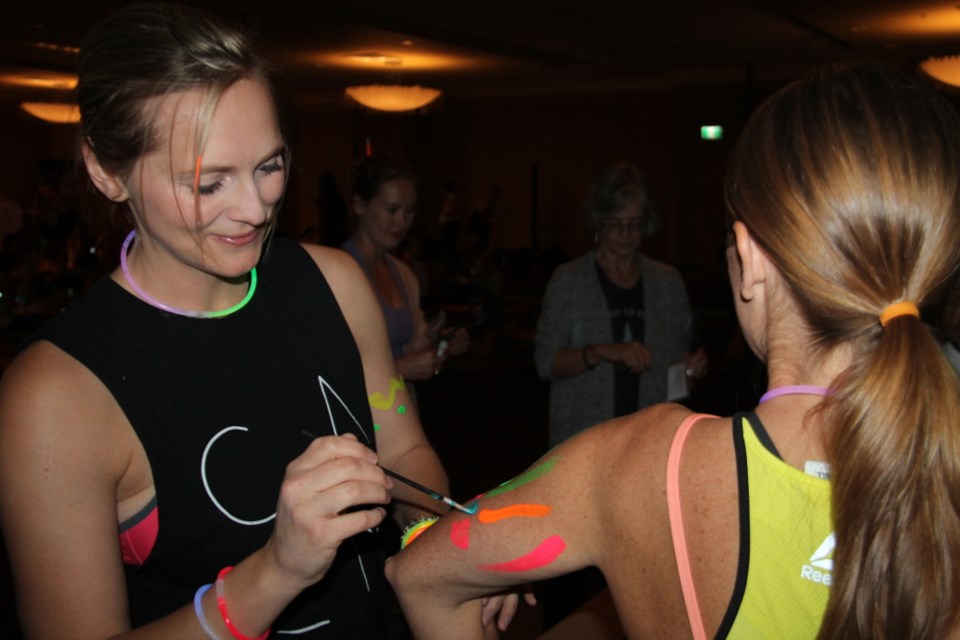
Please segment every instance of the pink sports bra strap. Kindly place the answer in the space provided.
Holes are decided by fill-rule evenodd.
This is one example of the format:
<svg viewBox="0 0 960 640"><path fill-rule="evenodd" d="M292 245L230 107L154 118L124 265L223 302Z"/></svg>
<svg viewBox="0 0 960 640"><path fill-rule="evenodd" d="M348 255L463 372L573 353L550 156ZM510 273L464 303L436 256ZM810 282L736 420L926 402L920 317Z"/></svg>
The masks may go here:
<svg viewBox="0 0 960 640"><path fill-rule="evenodd" d="M706 634L695 590L682 520L679 483L681 452L690 430L701 418L716 417L706 414L694 414L687 417L680 425L675 435L669 452L666 484L669 516L674 549L686 609L692 634L695 640L706 640Z"/></svg>

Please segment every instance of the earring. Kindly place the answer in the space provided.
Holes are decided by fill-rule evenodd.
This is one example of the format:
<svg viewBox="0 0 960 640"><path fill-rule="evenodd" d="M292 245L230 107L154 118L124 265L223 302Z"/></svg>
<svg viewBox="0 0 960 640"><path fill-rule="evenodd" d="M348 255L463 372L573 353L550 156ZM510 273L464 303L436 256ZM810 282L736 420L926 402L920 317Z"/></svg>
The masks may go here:
<svg viewBox="0 0 960 640"><path fill-rule="evenodd" d="M599 232L595 232L594 239L595 244L597 244L599 241Z"/></svg>

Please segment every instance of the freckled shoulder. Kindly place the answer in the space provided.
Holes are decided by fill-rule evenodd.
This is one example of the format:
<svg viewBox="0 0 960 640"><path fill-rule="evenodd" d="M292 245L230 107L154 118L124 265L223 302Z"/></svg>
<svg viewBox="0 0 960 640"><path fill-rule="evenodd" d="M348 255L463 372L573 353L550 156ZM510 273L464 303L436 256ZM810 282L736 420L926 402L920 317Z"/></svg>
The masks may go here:
<svg viewBox="0 0 960 640"><path fill-rule="evenodd" d="M691 412L680 405L664 403L627 416L609 421L594 428L596 432L593 437L595 443L597 460L594 466L598 475L595 480L597 485L606 487L609 502L625 499L641 500L645 503L651 500L659 500L665 483L666 465L670 447L678 426Z"/></svg>

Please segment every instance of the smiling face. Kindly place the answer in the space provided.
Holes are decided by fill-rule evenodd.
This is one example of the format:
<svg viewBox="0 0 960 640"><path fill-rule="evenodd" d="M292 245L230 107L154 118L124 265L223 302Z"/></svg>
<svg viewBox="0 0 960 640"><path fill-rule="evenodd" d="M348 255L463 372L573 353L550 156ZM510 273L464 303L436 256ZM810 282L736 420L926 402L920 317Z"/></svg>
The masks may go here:
<svg viewBox="0 0 960 640"><path fill-rule="evenodd" d="M390 251L396 248L403 239L411 226L417 210L417 195L414 183L406 178L398 178L384 183L372 199L365 201L357 197L354 198L354 210L358 217L360 231L373 245L384 251Z"/></svg>
<svg viewBox="0 0 960 640"><path fill-rule="evenodd" d="M602 217L599 222L598 237L600 245L604 250L612 255L623 258L629 257L638 252L642 241L642 232L644 225L644 215L642 202L636 200L629 203L613 215Z"/></svg>
<svg viewBox="0 0 960 640"><path fill-rule="evenodd" d="M151 267L140 266L147 276L160 270L188 275L190 269L224 279L237 278L249 272L259 261L265 233L285 187L285 149L271 95L261 81L243 78L224 90L209 121L199 160L197 154L198 117L207 102L207 91L199 89L167 95L147 102L144 109L155 109L153 128L159 143L136 163L128 177L122 180L123 196L128 197L138 230L139 260Z"/></svg>

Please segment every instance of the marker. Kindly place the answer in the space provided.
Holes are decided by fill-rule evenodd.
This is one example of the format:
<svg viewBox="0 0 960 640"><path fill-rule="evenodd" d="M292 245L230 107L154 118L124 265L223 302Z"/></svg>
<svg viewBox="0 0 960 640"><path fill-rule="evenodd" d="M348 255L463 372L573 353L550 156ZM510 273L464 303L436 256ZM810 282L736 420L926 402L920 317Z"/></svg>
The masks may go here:
<svg viewBox="0 0 960 640"><path fill-rule="evenodd" d="M476 513L478 506L476 503L470 508L463 506L450 498L439 493L397 473L378 464L377 466L381 468L387 475L429 496L430 497L464 513L471 515ZM313 438L317 437L305 430L301 432L307 436Z"/></svg>

